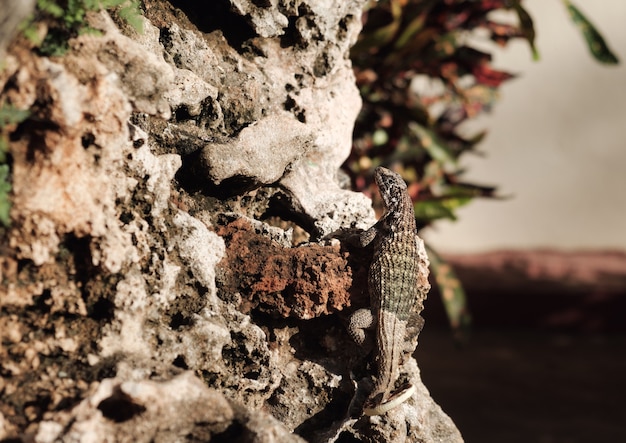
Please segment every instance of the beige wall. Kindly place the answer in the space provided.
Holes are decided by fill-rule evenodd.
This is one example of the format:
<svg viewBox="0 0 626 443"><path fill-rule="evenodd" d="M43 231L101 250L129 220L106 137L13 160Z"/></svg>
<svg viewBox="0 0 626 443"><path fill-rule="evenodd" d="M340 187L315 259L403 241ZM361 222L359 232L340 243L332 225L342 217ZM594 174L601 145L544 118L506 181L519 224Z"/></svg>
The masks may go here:
<svg viewBox="0 0 626 443"><path fill-rule="evenodd" d="M626 0L578 0L574 1L602 32L622 63L617 68L600 65L590 57L580 35L570 21L560 0L526 0L525 4L535 20L541 61L532 63L528 46L521 42L495 54L495 67L522 74L502 88L501 97L492 114L474 123L473 128L489 128L489 136L480 148L487 156L466 158L461 163L468 168L468 178L481 183L498 185L502 195L512 195L509 201L477 201L459 211L459 221L455 223L443 221L424 232L425 239L444 252L471 252L502 248L553 247L567 249L611 248L626 249Z"/></svg>

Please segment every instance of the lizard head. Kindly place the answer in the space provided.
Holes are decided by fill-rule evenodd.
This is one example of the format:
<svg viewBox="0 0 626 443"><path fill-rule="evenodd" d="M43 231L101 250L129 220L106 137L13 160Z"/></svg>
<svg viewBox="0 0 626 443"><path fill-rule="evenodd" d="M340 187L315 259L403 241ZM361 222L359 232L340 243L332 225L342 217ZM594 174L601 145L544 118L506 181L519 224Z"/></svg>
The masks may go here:
<svg viewBox="0 0 626 443"><path fill-rule="evenodd" d="M378 187L385 206L388 210L392 211L400 206L403 198L407 195L407 185L399 174L381 166L380 166L375 169L374 174L375 181Z"/></svg>

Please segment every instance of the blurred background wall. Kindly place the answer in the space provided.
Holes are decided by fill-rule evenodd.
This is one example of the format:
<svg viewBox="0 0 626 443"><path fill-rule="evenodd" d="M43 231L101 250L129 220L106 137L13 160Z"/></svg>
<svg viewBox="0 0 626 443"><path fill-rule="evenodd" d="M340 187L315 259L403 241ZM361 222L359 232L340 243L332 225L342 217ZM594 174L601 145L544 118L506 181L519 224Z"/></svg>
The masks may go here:
<svg viewBox="0 0 626 443"><path fill-rule="evenodd" d="M560 0L526 0L524 4L535 21L540 61L533 63L527 43L513 42L506 49L495 51L495 67L521 75L503 86L501 97L490 116L478 119L466 128L469 134L485 128L490 131L481 148L486 157L464 158L462 165L468 169L467 177L479 183L498 185L501 194L511 198L503 201L479 200L460 210L458 222L442 221L423 233L428 242L442 252L474 252L506 248L613 249L626 250L626 25L626 0L576 0L576 4L602 33L621 64L617 66L604 66L592 59L579 32L574 26Z"/></svg>
<svg viewBox="0 0 626 443"><path fill-rule="evenodd" d="M507 49L495 51L495 68L520 74L519 78L504 84L492 115L479 119L466 128L470 134L486 128L490 132L481 147L485 157L461 157L470 182L496 185L509 200L476 200L458 211L459 222L440 222L424 231L424 237L449 260L464 286L473 320L471 339L461 352L452 345L447 330L436 330L447 322L439 296L429 296L424 314L427 326L421 335L418 356L424 379L435 400L450 414L468 443L525 442L577 443L626 441L626 414L620 394L626 391L626 328L623 317L626 310L626 24L626 0L578 0L574 2L603 34L622 65L606 67L592 59L578 30L572 24L561 0L523 0L534 20L541 60L533 63L528 45L513 41ZM534 248L593 251L576 254L525 250ZM481 253L506 248L514 251Z"/></svg>

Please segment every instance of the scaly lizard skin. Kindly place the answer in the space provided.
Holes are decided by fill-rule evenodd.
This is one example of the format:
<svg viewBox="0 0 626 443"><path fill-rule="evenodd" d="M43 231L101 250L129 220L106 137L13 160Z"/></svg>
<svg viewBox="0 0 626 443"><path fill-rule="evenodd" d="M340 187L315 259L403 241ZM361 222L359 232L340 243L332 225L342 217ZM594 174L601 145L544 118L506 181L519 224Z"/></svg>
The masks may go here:
<svg viewBox="0 0 626 443"><path fill-rule="evenodd" d="M407 339L407 327L410 317L412 322L421 321L419 314L423 308L423 302L430 287L428 283L428 261L422 241L417 235L413 206L404 181L400 175L383 167L377 167L374 174L385 208L384 216L371 228L361 235L361 244L365 246L374 241L374 253L368 276L368 289L370 297L371 309L360 309L350 317L349 332L358 344L363 344L365 340L365 329L375 328L375 348L377 371L374 389L365 404L364 413L368 415L379 415L401 403L411 396L414 390L413 386L397 394L392 393L399 375L400 362L405 352L412 353L416 342Z"/></svg>

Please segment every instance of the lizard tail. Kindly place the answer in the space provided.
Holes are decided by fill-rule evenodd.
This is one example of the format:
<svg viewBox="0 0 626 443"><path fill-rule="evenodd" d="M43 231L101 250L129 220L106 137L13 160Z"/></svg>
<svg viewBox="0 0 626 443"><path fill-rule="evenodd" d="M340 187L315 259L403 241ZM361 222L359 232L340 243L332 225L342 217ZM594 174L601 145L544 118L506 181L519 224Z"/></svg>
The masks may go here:
<svg viewBox="0 0 626 443"><path fill-rule="evenodd" d="M401 320L393 313L382 310L379 314L379 320L378 335L377 339L379 346L379 354L377 358L378 373L375 388L370 398L377 403L382 403L387 401L391 395L396 381L399 374L399 366L403 350L401 346L404 342L404 338L407 324L407 320ZM390 341L390 336L393 337Z"/></svg>

